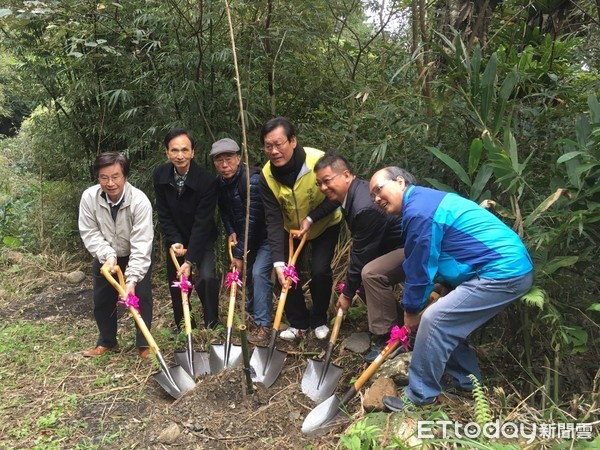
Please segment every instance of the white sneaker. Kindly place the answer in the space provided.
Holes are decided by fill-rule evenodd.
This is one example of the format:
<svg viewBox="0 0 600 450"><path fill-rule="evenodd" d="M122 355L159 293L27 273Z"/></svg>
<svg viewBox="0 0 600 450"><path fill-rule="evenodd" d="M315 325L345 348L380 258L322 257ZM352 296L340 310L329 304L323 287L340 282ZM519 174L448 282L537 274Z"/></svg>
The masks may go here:
<svg viewBox="0 0 600 450"><path fill-rule="evenodd" d="M290 326L279 334L280 338L289 341L293 341L303 336L308 330L306 329L298 329Z"/></svg>
<svg viewBox="0 0 600 450"><path fill-rule="evenodd" d="M320 340L326 339L329 333L329 329L327 325L321 325L314 330L316 338Z"/></svg>

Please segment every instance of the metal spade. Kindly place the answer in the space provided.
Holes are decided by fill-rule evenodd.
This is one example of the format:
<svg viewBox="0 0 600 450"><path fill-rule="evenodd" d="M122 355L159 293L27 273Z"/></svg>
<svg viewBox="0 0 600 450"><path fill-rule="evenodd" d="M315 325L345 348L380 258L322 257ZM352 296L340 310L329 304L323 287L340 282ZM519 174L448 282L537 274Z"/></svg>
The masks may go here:
<svg viewBox="0 0 600 450"><path fill-rule="evenodd" d="M212 374L216 374L227 368L231 368L238 367L242 361L242 347L239 345L232 345L232 337L233 323L237 290L237 282L238 272L234 267L229 275L230 281L230 295L228 313L226 328L226 337L225 344L213 344L210 349L210 355L209 359L210 371ZM228 248L231 261L233 262L232 248L235 244L231 241Z"/></svg>
<svg viewBox="0 0 600 450"><path fill-rule="evenodd" d="M207 374L210 370L209 365L209 356L207 352L198 352L193 350L193 344L191 322L189 301L188 288L180 285L186 280L180 275L179 280L181 291L182 303L184 318L184 323L186 335L186 350L182 351L175 351L174 357L177 363L194 379L201 375ZM180 265L172 248L170 248L170 255L177 272L180 272Z"/></svg>
<svg viewBox="0 0 600 450"><path fill-rule="evenodd" d="M342 309L338 308L337 315L328 345L328 347L323 361L312 359L308 359L308 364L303 376L301 383L302 392L314 401L320 403L332 395L343 372L341 367L331 362L331 355L337 339L341 325L344 313Z"/></svg>
<svg viewBox="0 0 600 450"><path fill-rule="evenodd" d="M128 308L138 327L144 336L150 348L159 362L162 371L153 375L153 377L164 390L170 395L176 399L180 397L186 392L195 388L195 380L179 365L169 368L166 363L157 345L145 323L137 309L133 306L129 304ZM113 266L116 268L119 282L117 282L107 268L102 267L101 272L119 293L122 298L126 298L125 283L124 277L121 269L117 266Z"/></svg>
<svg viewBox="0 0 600 450"><path fill-rule="evenodd" d="M276 380L282 369L287 355L288 354L275 348L275 342L283 313L288 291L293 280L288 276L282 289L273 324L269 346L267 347L257 346L254 350L250 362L252 377L253 382L262 383L266 388L270 387ZM304 234L295 252L293 251L294 247L294 238L299 232L299 230L290 230L289 239L289 247L290 245L288 266L294 266L299 255L307 239L307 234Z"/></svg>

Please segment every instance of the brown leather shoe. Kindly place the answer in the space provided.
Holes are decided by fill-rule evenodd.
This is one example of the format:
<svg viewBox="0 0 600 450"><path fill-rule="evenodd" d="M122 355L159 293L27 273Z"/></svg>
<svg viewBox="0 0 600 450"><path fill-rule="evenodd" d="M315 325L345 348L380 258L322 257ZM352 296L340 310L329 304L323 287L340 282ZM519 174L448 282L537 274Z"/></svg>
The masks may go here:
<svg viewBox="0 0 600 450"><path fill-rule="evenodd" d="M258 326L255 330L251 332L248 338L248 341L255 345L260 344L264 344L268 343L271 333L269 328L264 326Z"/></svg>
<svg viewBox="0 0 600 450"><path fill-rule="evenodd" d="M149 359L150 355L150 353L149 348L142 347L138 347L139 358L144 359L144 360Z"/></svg>
<svg viewBox="0 0 600 450"><path fill-rule="evenodd" d="M102 355L107 352L119 352L120 350L119 345L114 345L116 346L112 347L97 346L94 348L89 349L84 351L83 354L84 357L97 357Z"/></svg>

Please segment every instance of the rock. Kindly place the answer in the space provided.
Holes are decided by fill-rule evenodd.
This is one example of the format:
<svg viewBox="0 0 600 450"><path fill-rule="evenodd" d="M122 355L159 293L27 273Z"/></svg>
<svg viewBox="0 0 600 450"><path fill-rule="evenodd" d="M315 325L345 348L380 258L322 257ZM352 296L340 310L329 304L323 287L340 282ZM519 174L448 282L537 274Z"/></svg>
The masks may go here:
<svg viewBox="0 0 600 450"><path fill-rule="evenodd" d="M19 265L23 263L24 257L25 256L21 253L16 251L9 251L7 257L11 264L15 264Z"/></svg>
<svg viewBox="0 0 600 450"><path fill-rule="evenodd" d="M85 278L85 273L81 271L77 270L72 272L71 272L65 276L66 281L71 284L78 284L82 282Z"/></svg>
<svg viewBox="0 0 600 450"><path fill-rule="evenodd" d="M366 390L363 400L363 406L366 412L377 411L383 411L385 408L382 401L384 396L396 396L396 386L392 380L388 378L381 378L381 377L372 384L370 388Z"/></svg>
<svg viewBox="0 0 600 450"><path fill-rule="evenodd" d="M181 431L177 423L173 422L165 428L158 436L157 441L163 444L171 444L175 442L179 437L181 435Z"/></svg>
<svg viewBox="0 0 600 450"><path fill-rule="evenodd" d="M358 333L353 333L347 338L342 342L342 347L351 351L355 353L363 353L367 352L370 347L370 337L368 333L364 332L360 332Z"/></svg>
<svg viewBox="0 0 600 450"><path fill-rule="evenodd" d="M376 378L384 377L392 379L396 384L402 386L408 384L408 369L412 356L412 352L407 353L400 353L394 359L389 359L383 363L373 377Z"/></svg>

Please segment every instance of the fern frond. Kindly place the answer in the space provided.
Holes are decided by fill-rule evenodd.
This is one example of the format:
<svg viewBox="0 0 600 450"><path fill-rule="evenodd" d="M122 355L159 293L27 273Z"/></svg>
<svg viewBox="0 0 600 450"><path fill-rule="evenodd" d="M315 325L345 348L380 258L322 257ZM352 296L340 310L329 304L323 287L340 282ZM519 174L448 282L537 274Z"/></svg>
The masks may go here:
<svg viewBox="0 0 600 450"><path fill-rule="evenodd" d="M546 302L547 295L544 290L537 286L533 286L528 292L521 297L521 301L525 302L528 306L534 306L540 309L543 309Z"/></svg>
<svg viewBox="0 0 600 450"><path fill-rule="evenodd" d="M470 374L468 376L473 383L473 394L475 405L475 414L476 422L482 427L486 424L492 421L492 417L490 408L488 400L483 388L478 379L474 375Z"/></svg>

